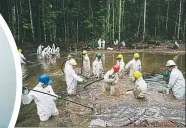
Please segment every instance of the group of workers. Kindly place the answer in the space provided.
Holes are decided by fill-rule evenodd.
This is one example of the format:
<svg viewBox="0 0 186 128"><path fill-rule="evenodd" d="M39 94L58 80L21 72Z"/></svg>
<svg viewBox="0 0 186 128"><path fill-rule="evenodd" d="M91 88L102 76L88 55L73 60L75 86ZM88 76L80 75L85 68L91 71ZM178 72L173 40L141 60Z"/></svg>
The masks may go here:
<svg viewBox="0 0 186 128"><path fill-rule="evenodd" d="M53 43L52 47L51 47L48 45L45 49L44 46L40 44L37 49L38 60L39 59L48 59L52 57L52 55L54 55L58 56L60 53L60 48L59 47L55 48L55 44Z"/></svg>
<svg viewBox="0 0 186 128"><path fill-rule="evenodd" d="M59 58L60 58L60 48L59 47L55 48L55 44L53 43L52 47L51 47L48 45L45 49L44 46L40 44L37 49L37 55L38 59L49 59L54 55ZM30 61L27 61L25 57L22 53L22 49L18 49L19 54L20 58L20 62L21 64L25 64Z"/></svg>
<svg viewBox="0 0 186 128"><path fill-rule="evenodd" d="M112 69L105 73L103 77L105 82L103 86L102 91L110 90L110 95L113 95L115 92L115 85L119 82L117 81L122 80L123 76L128 72L129 72L129 77L135 84L134 89L131 91L127 91L126 94L132 94L135 98L140 99L145 97L147 93L147 84L143 78L141 73L142 71L141 62L139 58L140 57L138 53L135 53L132 60L130 61L125 65L122 54L117 55L117 60L116 65L113 66ZM28 89L27 88L23 88L23 93L22 98L23 104L29 104L33 99L37 105L38 112L37 110L37 112L41 121L45 121L49 119L51 116L58 115L59 113L54 102L54 100L61 98L53 92L52 85L51 87L52 82L47 74L42 74L38 79L38 85L33 89L50 94L55 95L57 98L42 93L36 92L32 90L28 93ZM183 99L185 95L185 80L181 72L173 60L169 60L166 65L170 73L169 80L168 84L164 85L164 87L170 89L173 93L176 99ZM67 87L67 93L70 95L76 95L77 88L78 84L84 82L85 80L75 72L75 66L77 66L77 63L73 57L69 55L67 60L66 61L64 69L65 76ZM92 73L96 78L101 78L103 74L103 69L102 60L101 62L102 55L99 53L96 54L96 58L92 64L92 70L91 72L90 60L88 56L87 51L83 51L82 55L83 59L83 72L89 79Z"/></svg>

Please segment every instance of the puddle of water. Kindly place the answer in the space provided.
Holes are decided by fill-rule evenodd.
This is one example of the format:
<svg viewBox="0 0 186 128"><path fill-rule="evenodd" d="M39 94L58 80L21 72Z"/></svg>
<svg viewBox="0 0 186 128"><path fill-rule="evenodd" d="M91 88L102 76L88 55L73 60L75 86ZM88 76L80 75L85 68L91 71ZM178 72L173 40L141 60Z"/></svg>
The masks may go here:
<svg viewBox="0 0 186 128"><path fill-rule="evenodd" d="M103 80L99 82L95 83L90 86L86 90L79 93L80 97L71 97L70 99L76 102L84 104L88 106L94 106L94 110L93 112L88 109L78 105L68 102L60 100L55 102L60 113L56 120L48 126L54 125L60 127L89 126L99 126L103 127L108 126L124 126L137 118L140 118L135 122L137 123L146 119L150 122L156 121L160 121L173 119L182 123L185 119L185 112L184 107L185 103L176 100L170 96L165 94L158 93L157 89L162 87L165 82L160 75L154 75L154 72L163 72L165 69L165 65L167 60L175 58L178 60L176 62L180 69L184 74L185 68L185 64L184 55L176 56L176 55L148 53L142 53L140 58L142 62L143 72L145 74L153 74L153 76L146 76L146 81L148 85L148 92L147 96L145 100L138 100L133 97L129 95L125 95L126 90L133 88L133 84L125 76L120 82L118 87L118 96L111 96L103 94L101 90L101 85L105 84ZM64 76L60 68L63 61L60 59L56 59L58 60L47 61L37 65L30 65L23 67L23 83L31 88L37 85L37 77L42 73L48 73L53 81L53 87L54 91L58 94L63 94L66 90L66 86ZM36 127L41 125L38 116L36 112L37 110L35 104L36 103L32 103L28 105L21 105L20 111L16 125L18 127ZM102 60L105 70L108 71L116 62L116 58L117 54L105 54L105 59ZM132 53L123 54L125 64L132 59ZM79 69L81 66L81 59L78 55L77 61ZM37 61L37 58L32 56L32 57L26 59L33 61ZM95 60L94 56L90 56L91 63ZM80 69L76 70L80 73Z"/></svg>

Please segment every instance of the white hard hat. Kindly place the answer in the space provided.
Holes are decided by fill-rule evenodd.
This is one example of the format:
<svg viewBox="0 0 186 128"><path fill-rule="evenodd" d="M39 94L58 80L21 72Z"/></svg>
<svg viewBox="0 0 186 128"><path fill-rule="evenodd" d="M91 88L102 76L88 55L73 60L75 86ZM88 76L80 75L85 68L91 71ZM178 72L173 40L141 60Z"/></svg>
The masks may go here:
<svg viewBox="0 0 186 128"><path fill-rule="evenodd" d="M74 66L77 65L77 64L75 60L76 59L70 59L70 64Z"/></svg>
<svg viewBox="0 0 186 128"><path fill-rule="evenodd" d="M172 60L168 60L166 66L175 66L176 65L174 61Z"/></svg>

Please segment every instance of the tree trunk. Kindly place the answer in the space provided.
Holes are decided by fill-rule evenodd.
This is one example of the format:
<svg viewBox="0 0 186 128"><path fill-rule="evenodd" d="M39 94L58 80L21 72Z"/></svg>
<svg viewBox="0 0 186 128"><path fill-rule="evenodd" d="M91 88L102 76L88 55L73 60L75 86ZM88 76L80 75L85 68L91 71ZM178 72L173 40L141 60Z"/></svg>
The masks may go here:
<svg viewBox="0 0 186 128"><path fill-rule="evenodd" d="M45 11L44 7L45 9L44 0L42 0L42 4L43 16L43 22L42 20L43 24L43 29L44 41L46 44L46 32L45 19Z"/></svg>
<svg viewBox="0 0 186 128"><path fill-rule="evenodd" d="M176 35L177 33L176 28L177 30L177 24L175 22L175 28L174 32L175 30L174 35L174 39L176 39Z"/></svg>
<svg viewBox="0 0 186 128"><path fill-rule="evenodd" d="M107 20L107 33L111 32L110 31L110 0L108 0L108 4L107 17L108 15ZM109 38L110 40L110 37Z"/></svg>
<svg viewBox="0 0 186 128"><path fill-rule="evenodd" d="M76 35L76 41L78 44L79 40L79 13L77 16L76 29L77 30ZM78 3L78 13L80 9L80 0Z"/></svg>
<svg viewBox="0 0 186 128"><path fill-rule="evenodd" d="M169 13L169 0L168 1L167 10L166 23L166 33L165 31L167 37L168 24L168 21L169 17L168 19Z"/></svg>
<svg viewBox="0 0 186 128"><path fill-rule="evenodd" d="M143 34L143 41L145 41L146 31L146 0L144 0L144 21Z"/></svg>
<svg viewBox="0 0 186 128"><path fill-rule="evenodd" d="M20 20L20 30L19 28L20 32L20 42L23 43L23 37L24 39L23 35L23 30L24 32L23 28L24 22L23 20ZM20 19L23 19L23 15L22 6L21 0L19 1L20 11Z"/></svg>
<svg viewBox="0 0 186 128"><path fill-rule="evenodd" d="M180 4L179 15L178 27L177 32L177 38L179 41L180 34L180 30L181 18L182 9L182 5L181 1L183 0L180 0Z"/></svg>
<svg viewBox="0 0 186 128"><path fill-rule="evenodd" d="M121 41L120 37L121 39L120 35L121 31L121 0L120 0L119 5L119 20L118 18L119 23L118 30L119 28L118 33L118 41L120 42Z"/></svg>
<svg viewBox="0 0 186 128"><path fill-rule="evenodd" d="M112 15L113 19L112 24L113 22L112 27L113 32L112 30L113 33L112 34L113 42L115 39L114 33L115 31L115 20L114 16L115 18L114 12L115 14L114 7L114 0L113 0L112 4L113 8L112 6L113 10L113 17Z"/></svg>
<svg viewBox="0 0 186 128"><path fill-rule="evenodd" d="M64 36L65 34L64 39L65 37L65 43L67 40L67 30L66 17L66 13L64 13ZM63 0L63 10L65 7L65 1Z"/></svg>
<svg viewBox="0 0 186 128"><path fill-rule="evenodd" d="M12 24L11 22L12 26L12 32L15 39L16 36L16 14L15 5L15 1L13 0L11 0L11 5L10 3L12 17Z"/></svg>
<svg viewBox="0 0 186 128"><path fill-rule="evenodd" d="M19 18L20 20L19 16L20 17L18 9L19 9L18 4L17 0L16 2L15 0L15 5L16 9L15 7L16 11L16 18L17 24L16 37L17 40L15 41L19 42L20 40L19 41L20 37L20 33L18 32L20 32L19 27L20 29L19 25L20 27L20 22Z"/></svg>
<svg viewBox="0 0 186 128"><path fill-rule="evenodd" d="M121 21L121 27L122 25L121 29L124 29L125 27L125 23L124 25L125 21L125 16L124 18L125 14L125 0L123 0L123 7L122 12L121 16L122 14Z"/></svg>
<svg viewBox="0 0 186 128"><path fill-rule="evenodd" d="M184 19L184 23L183 34L183 40L184 44L186 40L185 34L186 36L186 31L185 33L186 29L186 19ZM185 18L186 18L186 17L185 16Z"/></svg>
<svg viewBox="0 0 186 128"><path fill-rule="evenodd" d="M138 25L137 38L139 38L139 35L141 23L142 11L143 13L142 9L141 12Z"/></svg>
<svg viewBox="0 0 186 128"><path fill-rule="evenodd" d="M32 38L35 43L35 34L33 24L32 11L31 4L30 0L28 0L29 4L29 8L30 20L31 25L32 37Z"/></svg>
<svg viewBox="0 0 186 128"><path fill-rule="evenodd" d="M38 11L39 9L38 16L39 14L38 19L38 34L39 32L38 36L38 40L40 43L41 39L41 27L40 22L41 24L40 14L41 16L40 5L39 7Z"/></svg>

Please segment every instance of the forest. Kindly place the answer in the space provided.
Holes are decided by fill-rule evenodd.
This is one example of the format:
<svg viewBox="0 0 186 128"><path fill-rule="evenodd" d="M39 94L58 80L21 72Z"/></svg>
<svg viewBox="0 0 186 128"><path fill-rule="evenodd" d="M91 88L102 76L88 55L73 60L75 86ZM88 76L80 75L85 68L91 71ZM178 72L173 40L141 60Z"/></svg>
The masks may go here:
<svg viewBox="0 0 186 128"><path fill-rule="evenodd" d="M54 43L60 46L64 46L64 44L78 44L97 43L98 38L103 38L106 42L114 42L117 38L119 42L123 41L128 42L139 42L154 41L177 40L185 43L186 14L185 13L185 0L1 0L0 9L2 15L5 19L9 26L17 44L18 45L34 44L38 46L40 44L49 44Z"/></svg>

